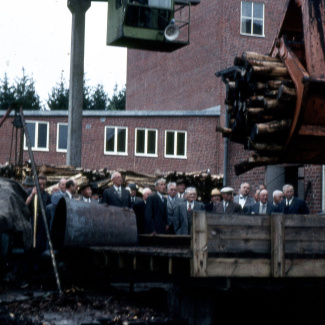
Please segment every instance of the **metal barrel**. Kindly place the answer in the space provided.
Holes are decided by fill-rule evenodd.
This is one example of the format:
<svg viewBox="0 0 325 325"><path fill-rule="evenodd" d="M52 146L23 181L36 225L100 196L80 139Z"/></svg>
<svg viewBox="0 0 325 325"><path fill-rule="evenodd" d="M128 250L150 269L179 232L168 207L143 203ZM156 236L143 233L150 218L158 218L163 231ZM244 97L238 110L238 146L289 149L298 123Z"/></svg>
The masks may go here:
<svg viewBox="0 0 325 325"><path fill-rule="evenodd" d="M136 218L134 213L131 209L99 204L97 202L91 203L65 198L60 198L53 218L51 230L51 237L54 249L59 249L63 247L79 247L102 246L132 246L137 244L137 233Z"/></svg>

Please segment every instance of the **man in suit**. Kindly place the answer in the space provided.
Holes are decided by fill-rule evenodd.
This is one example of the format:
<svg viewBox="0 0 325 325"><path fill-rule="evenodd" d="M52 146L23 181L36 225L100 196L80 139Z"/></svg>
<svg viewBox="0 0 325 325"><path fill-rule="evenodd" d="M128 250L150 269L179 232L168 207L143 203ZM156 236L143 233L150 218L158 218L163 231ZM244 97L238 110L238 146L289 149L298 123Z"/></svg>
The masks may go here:
<svg viewBox="0 0 325 325"><path fill-rule="evenodd" d="M129 183L128 186L130 190L131 209L132 208L133 208L136 202L142 201L140 200L142 199L137 196L137 187L135 183Z"/></svg>
<svg viewBox="0 0 325 325"><path fill-rule="evenodd" d="M184 200L185 202L185 191L186 187L185 180L183 179L179 179L176 181L177 189L177 197Z"/></svg>
<svg viewBox="0 0 325 325"><path fill-rule="evenodd" d="M273 193L273 204L276 208L277 207L279 203L283 200L283 192L279 190L275 190Z"/></svg>
<svg viewBox="0 0 325 325"><path fill-rule="evenodd" d="M255 201L253 197L249 196L250 192L250 185L248 182L244 182L240 185L239 194L240 195L235 196L233 201L236 203L239 203L241 207L243 210L244 211L246 210L248 206L255 203Z"/></svg>
<svg viewBox="0 0 325 325"><path fill-rule="evenodd" d="M258 202L252 205L248 206L246 214L254 214L271 215L275 210L273 203L268 201L268 191L265 189L264 189L260 191L259 196Z"/></svg>
<svg viewBox="0 0 325 325"><path fill-rule="evenodd" d="M145 213L146 225L146 233L155 235L156 234L164 234L168 232L169 227L167 221L167 201L164 195L166 191L166 180L162 178L155 182L156 193L148 197L146 207Z"/></svg>
<svg viewBox="0 0 325 325"><path fill-rule="evenodd" d="M81 196L80 200L87 203L96 202L98 203L98 201L93 200L92 197L92 188L91 184L87 183L80 187L79 191L81 195Z"/></svg>
<svg viewBox="0 0 325 325"><path fill-rule="evenodd" d="M211 202L206 205L206 211L210 213L216 213L216 207L219 202L221 202L222 198L221 194L219 190L219 189L216 188L211 191Z"/></svg>
<svg viewBox="0 0 325 325"><path fill-rule="evenodd" d="M190 187L186 189L186 195L187 199L186 202L183 202L176 207L174 213L174 217L173 221L175 233L178 235L186 235L191 234L192 224L192 219L193 211L205 210L205 207L203 203L196 201L197 197L197 192L195 187Z"/></svg>
<svg viewBox="0 0 325 325"><path fill-rule="evenodd" d="M140 199L135 202L133 208L134 211L136 216L137 229L137 233L140 234L144 234L146 231L145 211L146 207L146 203L148 198L152 193L151 189L147 187L143 189L142 198L144 199Z"/></svg>
<svg viewBox="0 0 325 325"><path fill-rule="evenodd" d="M304 201L297 197L294 197L294 189L292 185L288 184L287 184L283 186L283 191L284 199L280 202L279 203L277 209L276 207L276 212L280 213L289 214L309 214L309 209L307 205Z"/></svg>
<svg viewBox="0 0 325 325"><path fill-rule="evenodd" d="M169 232L170 234L174 234L173 218L175 209L183 200L178 197L177 194L177 185L175 182L171 182L167 184L167 190L168 194L167 199L167 220L169 227Z"/></svg>
<svg viewBox="0 0 325 325"><path fill-rule="evenodd" d="M77 191L77 185L75 181L71 179L66 182L66 190L62 196L68 199L74 199Z"/></svg>
<svg viewBox="0 0 325 325"><path fill-rule="evenodd" d="M121 186L122 184L122 177L120 173L118 172L113 172L111 176L111 179L113 183L113 186L109 188L104 190L101 204L113 205L112 206L131 208L130 192Z"/></svg>
<svg viewBox="0 0 325 325"><path fill-rule="evenodd" d="M223 187L220 192L222 196L223 200L217 204L216 209L216 213L221 214L238 214L243 213L242 206L238 203L234 202L233 195L234 189L230 187Z"/></svg>

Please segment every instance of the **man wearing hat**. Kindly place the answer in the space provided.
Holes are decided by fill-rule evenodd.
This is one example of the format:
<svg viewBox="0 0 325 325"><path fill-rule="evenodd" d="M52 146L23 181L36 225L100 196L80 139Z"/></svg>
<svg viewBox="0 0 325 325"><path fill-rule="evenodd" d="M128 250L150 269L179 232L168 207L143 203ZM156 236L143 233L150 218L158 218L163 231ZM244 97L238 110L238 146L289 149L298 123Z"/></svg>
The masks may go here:
<svg viewBox="0 0 325 325"><path fill-rule="evenodd" d="M80 200L84 202L90 203L94 200L91 199L92 195L92 188L91 184L87 183L80 187L79 192L81 194L81 198Z"/></svg>
<svg viewBox="0 0 325 325"><path fill-rule="evenodd" d="M33 188L35 184L34 183L33 177L29 176L26 176L26 177L23 182L24 183L22 183L25 190L27 191L29 189Z"/></svg>
<svg viewBox="0 0 325 325"><path fill-rule="evenodd" d="M128 186L130 190L130 194L131 208L133 208L135 203L141 201L141 199L136 195L137 193L137 187L135 183L129 183Z"/></svg>
<svg viewBox="0 0 325 325"><path fill-rule="evenodd" d="M233 201L233 197L234 189L230 187L223 187L220 192L222 196L223 200L217 204L216 211L216 213L225 214L238 214L243 213L242 208L240 204Z"/></svg>
<svg viewBox="0 0 325 325"><path fill-rule="evenodd" d="M221 194L219 190L220 189L214 188L211 192L211 202L206 205L206 211L210 213L216 213L216 207L219 202L221 202L222 198Z"/></svg>

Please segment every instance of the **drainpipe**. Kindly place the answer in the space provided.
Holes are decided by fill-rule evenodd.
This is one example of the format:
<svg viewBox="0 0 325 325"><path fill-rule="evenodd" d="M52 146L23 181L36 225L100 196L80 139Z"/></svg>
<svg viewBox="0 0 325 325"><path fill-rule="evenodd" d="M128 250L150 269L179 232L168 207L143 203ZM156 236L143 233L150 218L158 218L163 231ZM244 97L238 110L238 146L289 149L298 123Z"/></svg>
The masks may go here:
<svg viewBox="0 0 325 325"><path fill-rule="evenodd" d="M228 144L229 140L226 136L224 139L224 163L223 182L223 186L227 186L227 176L228 154ZM226 110L225 117L225 127L228 127L229 125L229 117Z"/></svg>

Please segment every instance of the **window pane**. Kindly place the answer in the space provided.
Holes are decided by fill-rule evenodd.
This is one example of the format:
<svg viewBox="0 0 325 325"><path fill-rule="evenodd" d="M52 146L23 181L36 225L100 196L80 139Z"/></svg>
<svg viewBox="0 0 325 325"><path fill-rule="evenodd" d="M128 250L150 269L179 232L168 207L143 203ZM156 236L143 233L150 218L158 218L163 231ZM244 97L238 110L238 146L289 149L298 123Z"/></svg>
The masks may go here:
<svg viewBox="0 0 325 325"><path fill-rule="evenodd" d="M118 129L117 142L117 152L126 152L126 129Z"/></svg>
<svg viewBox="0 0 325 325"><path fill-rule="evenodd" d="M137 134L136 137L137 141L136 146L136 153L145 153L145 130L137 130Z"/></svg>
<svg viewBox="0 0 325 325"><path fill-rule="evenodd" d="M156 131L148 131L147 148L147 153L150 154L155 154L156 152Z"/></svg>
<svg viewBox="0 0 325 325"><path fill-rule="evenodd" d="M185 156L185 133L178 133L177 136L177 156Z"/></svg>
<svg viewBox="0 0 325 325"><path fill-rule="evenodd" d="M114 152L114 146L115 130L114 128L106 128L106 151Z"/></svg>
<svg viewBox="0 0 325 325"><path fill-rule="evenodd" d="M31 122L27 122L27 127L30 140L31 146L33 149L35 146L35 123ZM27 143L26 141L26 145L27 147Z"/></svg>
<svg viewBox="0 0 325 325"><path fill-rule="evenodd" d="M252 2L242 2L242 16L249 17L253 16L252 15Z"/></svg>
<svg viewBox="0 0 325 325"><path fill-rule="evenodd" d="M174 132L167 132L166 137L166 154L169 155L174 155Z"/></svg>
<svg viewBox="0 0 325 325"><path fill-rule="evenodd" d="M67 149L67 145L68 131L68 126L66 125L59 125L59 134L58 145L58 149Z"/></svg>
<svg viewBox="0 0 325 325"><path fill-rule="evenodd" d="M46 148L47 146L47 124L41 123L39 123L38 126L38 148Z"/></svg>
<svg viewBox="0 0 325 325"><path fill-rule="evenodd" d="M249 19L242 19L242 33L251 34L251 20Z"/></svg>
<svg viewBox="0 0 325 325"><path fill-rule="evenodd" d="M263 4L254 3L253 6L253 14L254 18L258 18L262 19L263 17Z"/></svg>
<svg viewBox="0 0 325 325"><path fill-rule="evenodd" d="M253 23L253 34L256 35L263 35L263 22L258 20L256 22L256 19Z"/></svg>

